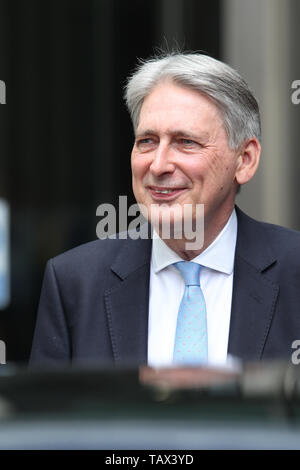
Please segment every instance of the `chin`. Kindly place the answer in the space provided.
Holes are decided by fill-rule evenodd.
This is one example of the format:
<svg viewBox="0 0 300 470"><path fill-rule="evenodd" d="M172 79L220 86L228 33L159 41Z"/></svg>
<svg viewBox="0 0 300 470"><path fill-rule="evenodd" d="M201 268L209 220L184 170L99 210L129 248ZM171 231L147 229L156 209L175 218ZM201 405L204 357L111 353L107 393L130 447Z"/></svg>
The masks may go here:
<svg viewBox="0 0 300 470"><path fill-rule="evenodd" d="M197 227L196 220L193 216L193 213L187 216L184 212L184 207L178 204L169 206L170 205L164 205L160 205L156 207L152 206L151 210L151 214L149 214L149 220L154 228L159 233L162 238L166 239L170 238L171 239L184 239L188 233L192 232Z"/></svg>

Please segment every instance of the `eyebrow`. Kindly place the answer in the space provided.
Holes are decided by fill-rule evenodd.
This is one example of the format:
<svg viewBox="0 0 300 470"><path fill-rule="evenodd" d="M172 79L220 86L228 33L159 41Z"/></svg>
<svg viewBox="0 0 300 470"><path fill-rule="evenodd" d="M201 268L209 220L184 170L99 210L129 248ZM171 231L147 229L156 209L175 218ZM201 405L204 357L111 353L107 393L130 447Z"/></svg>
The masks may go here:
<svg viewBox="0 0 300 470"><path fill-rule="evenodd" d="M185 138L188 138L204 140L208 139L209 136L207 132L203 132L202 134L196 134L192 132L187 132L186 130L174 129L176 130L168 131L167 134L176 137L181 136ZM157 135L157 131L156 131L152 129L147 129L136 133L135 137L138 138L149 135Z"/></svg>

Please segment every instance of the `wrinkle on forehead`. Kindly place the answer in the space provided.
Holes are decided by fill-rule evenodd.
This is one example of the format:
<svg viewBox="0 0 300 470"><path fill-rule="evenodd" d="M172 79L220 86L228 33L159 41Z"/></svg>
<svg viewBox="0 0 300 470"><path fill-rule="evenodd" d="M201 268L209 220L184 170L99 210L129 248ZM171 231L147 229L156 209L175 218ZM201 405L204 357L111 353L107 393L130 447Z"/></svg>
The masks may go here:
<svg viewBox="0 0 300 470"><path fill-rule="evenodd" d="M136 137L143 135L155 135L161 132L167 135L185 134L209 140L217 135L221 127L227 136L222 115L220 110L217 106L210 98L198 91L178 84L170 80L165 80L159 82L145 99L141 108L138 125L135 131ZM193 122L189 121L189 127L186 127L186 122L184 114L185 109L187 117L194 116ZM173 93L177 91L179 92L175 98ZM189 92L180 94L180 90ZM166 120L168 123L168 127L164 126ZM169 122L171 117L173 121Z"/></svg>

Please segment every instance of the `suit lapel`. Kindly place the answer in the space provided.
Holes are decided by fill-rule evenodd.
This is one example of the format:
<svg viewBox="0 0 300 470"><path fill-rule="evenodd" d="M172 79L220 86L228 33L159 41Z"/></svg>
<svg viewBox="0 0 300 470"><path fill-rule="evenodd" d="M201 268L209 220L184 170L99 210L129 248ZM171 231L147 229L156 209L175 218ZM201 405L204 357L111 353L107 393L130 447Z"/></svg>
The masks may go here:
<svg viewBox="0 0 300 470"><path fill-rule="evenodd" d="M228 350L229 354L245 359L257 360L261 359L274 313L279 290L279 286L268 277L268 271L276 267L276 261L262 225L244 214L236 207L238 219L238 234L235 260L234 277L230 329Z"/></svg>
<svg viewBox="0 0 300 470"><path fill-rule="evenodd" d="M128 239L123 242L123 246L119 254L111 267L112 271L117 278L105 292L104 297L109 329L112 345L114 359L117 364L129 365L143 364L147 362L148 315L149 291L151 247L151 240L136 240Z"/></svg>

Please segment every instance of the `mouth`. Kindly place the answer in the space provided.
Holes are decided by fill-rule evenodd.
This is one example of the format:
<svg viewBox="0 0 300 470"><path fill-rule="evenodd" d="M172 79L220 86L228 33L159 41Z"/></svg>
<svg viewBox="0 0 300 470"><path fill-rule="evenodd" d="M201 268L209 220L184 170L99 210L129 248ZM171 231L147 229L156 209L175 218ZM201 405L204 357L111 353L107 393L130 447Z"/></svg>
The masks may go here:
<svg viewBox="0 0 300 470"><path fill-rule="evenodd" d="M148 189L150 191L152 198L156 201L167 201L175 199L187 189L185 188L173 188L167 187L149 186Z"/></svg>

